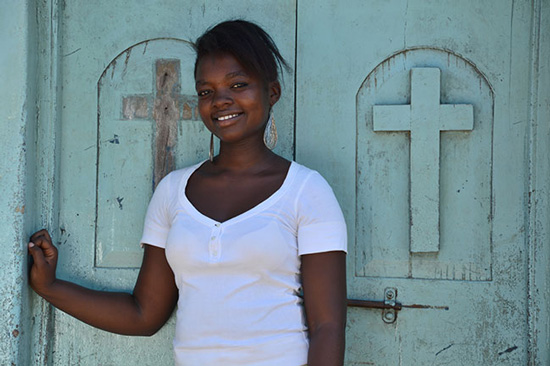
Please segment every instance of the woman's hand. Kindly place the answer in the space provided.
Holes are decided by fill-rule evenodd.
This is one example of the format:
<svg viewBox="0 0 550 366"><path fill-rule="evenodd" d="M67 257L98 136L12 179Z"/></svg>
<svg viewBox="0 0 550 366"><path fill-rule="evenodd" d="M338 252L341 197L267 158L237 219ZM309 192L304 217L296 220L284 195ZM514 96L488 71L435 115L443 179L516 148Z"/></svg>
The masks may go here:
<svg viewBox="0 0 550 366"><path fill-rule="evenodd" d="M32 257L34 262L30 270L29 282L34 291L41 295L47 293L49 289L53 286L56 280L56 269L58 257L58 253L57 249L52 243L51 238L47 230L43 229L33 234L28 245L29 252Z"/></svg>

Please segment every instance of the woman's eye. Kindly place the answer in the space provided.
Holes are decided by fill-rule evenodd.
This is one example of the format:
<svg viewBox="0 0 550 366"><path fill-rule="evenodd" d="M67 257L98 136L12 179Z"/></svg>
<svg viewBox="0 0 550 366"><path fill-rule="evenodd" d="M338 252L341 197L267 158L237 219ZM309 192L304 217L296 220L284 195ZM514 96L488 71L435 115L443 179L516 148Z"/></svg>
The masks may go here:
<svg viewBox="0 0 550 366"><path fill-rule="evenodd" d="M241 83L236 83L232 85L232 88L241 88L246 86L248 84L244 83L240 82Z"/></svg>

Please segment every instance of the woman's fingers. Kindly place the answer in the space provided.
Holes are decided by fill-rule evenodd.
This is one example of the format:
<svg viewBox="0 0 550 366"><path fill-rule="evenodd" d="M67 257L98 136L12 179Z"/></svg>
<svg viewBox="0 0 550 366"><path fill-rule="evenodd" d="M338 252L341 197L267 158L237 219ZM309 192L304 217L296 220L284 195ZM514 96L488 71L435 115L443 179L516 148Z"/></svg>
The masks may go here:
<svg viewBox="0 0 550 366"><path fill-rule="evenodd" d="M57 250L51 241L51 238L46 230L41 230L31 236L31 240L28 246L29 253L32 257L34 261L30 271L30 281L31 285L35 291L40 292L46 289L55 281L55 275L57 260Z"/></svg>
<svg viewBox="0 0 550 366"><path fill-rule="evenodd" d="M31 242L28 245L30 255L32 256L35 264L36 265L40 267L46 265L46 261L44 257L43 251L38 246Z"/></svg>
<svg viewBox="0 0 550 366"><path fill-rule="evenodd" d="M41 230L31 236L31 242L40 249L46 262L50 264L54 264L57 260L57 248L52 244L50 234L45 230Z"/></svg>
<svg viewBox="0 0 550 366"><path fill-rule="evenodd" d="M51 238L48 231L45 229L43 229L33 234L30 239L31 242L35 242L36 239L42 237L46 239L47 241L51 242Z"/></svg>

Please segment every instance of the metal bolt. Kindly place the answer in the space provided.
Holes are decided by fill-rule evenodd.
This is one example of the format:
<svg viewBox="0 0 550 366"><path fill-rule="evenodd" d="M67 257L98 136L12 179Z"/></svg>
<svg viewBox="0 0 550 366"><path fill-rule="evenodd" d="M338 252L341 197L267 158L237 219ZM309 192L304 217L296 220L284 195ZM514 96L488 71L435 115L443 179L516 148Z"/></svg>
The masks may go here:
<svg viewBox="0 0 550 366"><path fill-rule="evenodd" d="M386 292L386 299L390 300L394 298L394 294L393 290L389 289Z"/></svg>

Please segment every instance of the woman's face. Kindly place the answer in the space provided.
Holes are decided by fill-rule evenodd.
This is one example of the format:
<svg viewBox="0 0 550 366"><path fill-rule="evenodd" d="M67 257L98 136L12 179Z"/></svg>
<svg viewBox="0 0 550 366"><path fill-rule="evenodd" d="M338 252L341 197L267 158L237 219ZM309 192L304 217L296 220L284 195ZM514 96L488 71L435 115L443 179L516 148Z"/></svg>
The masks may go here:
<svg viewBox="0 0 550 366"><path fill-rule="evenodd" d="M277 102L280 96L280 86L278 82L265 83L259 78L247 72L234 57L228 54L206 56L199 60L195 77L199 111L201 117L207 128L224 142L233 143L243 141L247 139L263 138L264 125L267 121L271 107Z"/></svg>

